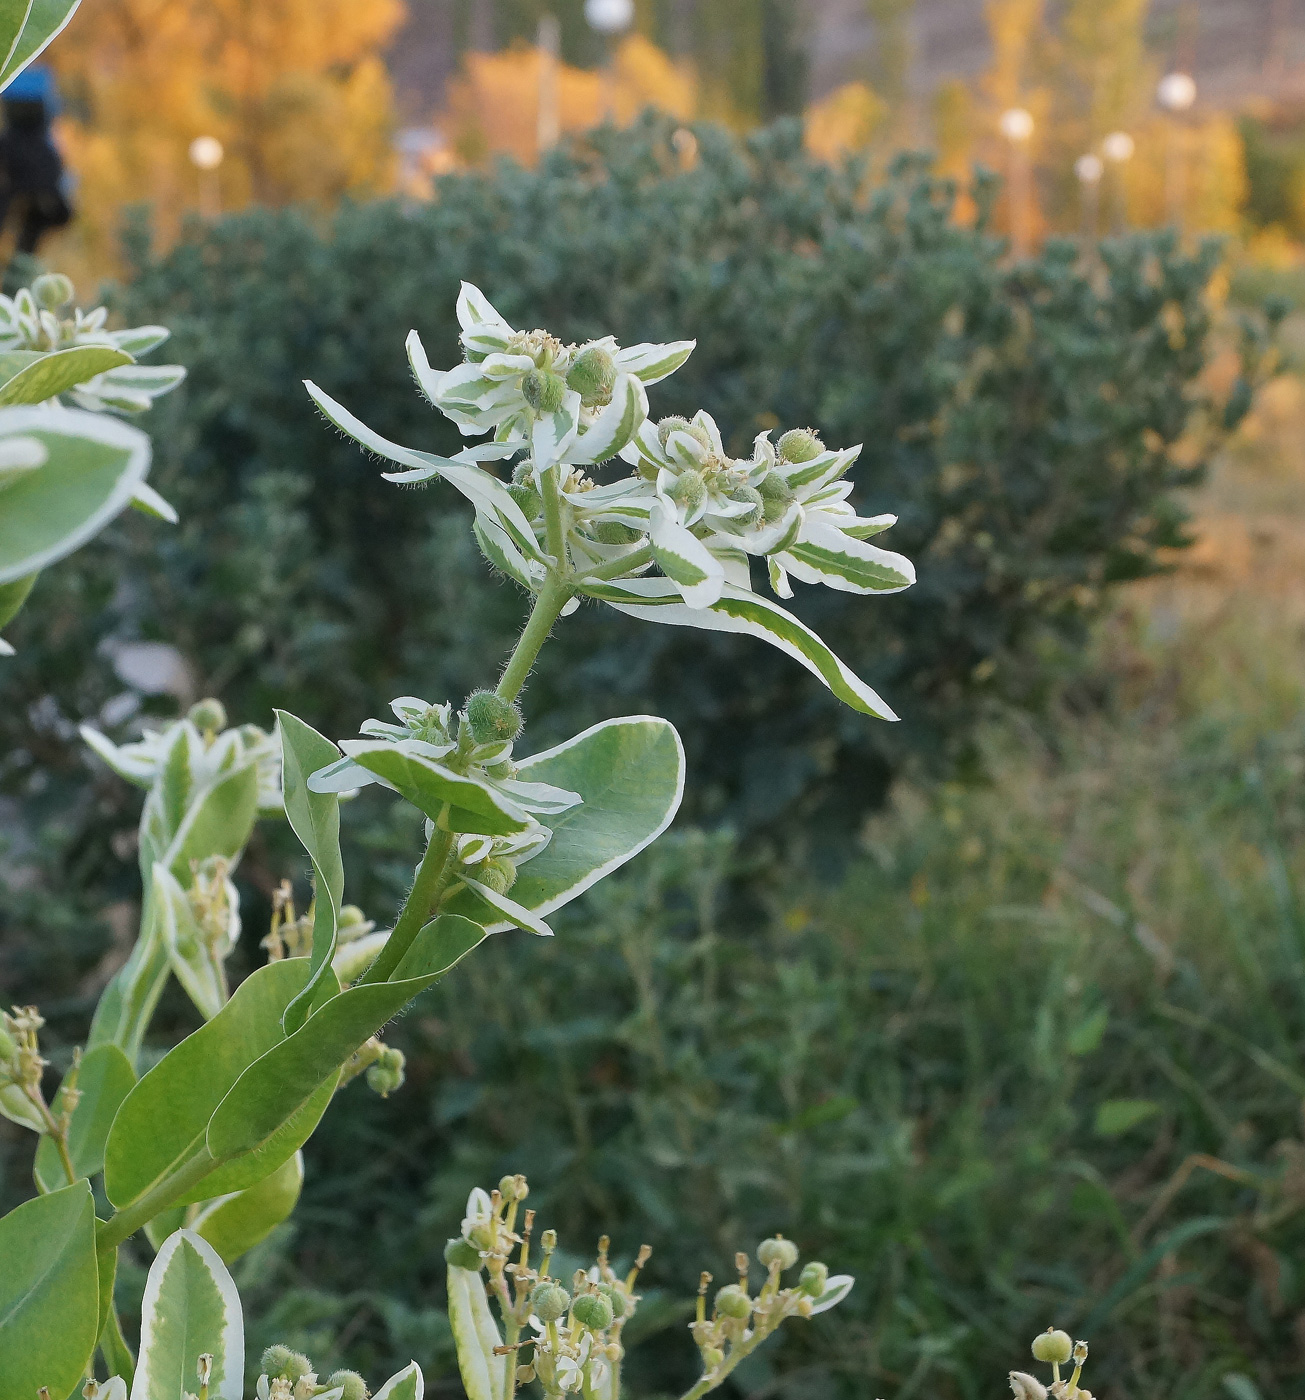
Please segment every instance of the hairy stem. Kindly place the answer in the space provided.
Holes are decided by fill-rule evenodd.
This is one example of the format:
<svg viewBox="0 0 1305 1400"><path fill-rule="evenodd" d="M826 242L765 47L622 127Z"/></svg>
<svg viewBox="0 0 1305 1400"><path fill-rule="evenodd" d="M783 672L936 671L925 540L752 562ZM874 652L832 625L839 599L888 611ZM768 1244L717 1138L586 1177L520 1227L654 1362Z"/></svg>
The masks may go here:
<svg viewBox="0 0 1305 1400"><path fill-rule="evenodd" d="M645 544L627 554L580 572L575 577L575 581L579 583L619 577L640 568L652 561L653 555L651 546Z"/></svg>
<svg viewBox="0 0 1305 1400"><path fill-rule="evenodd" d="M66 1131L55 1118L39 1089L28 1086L24 1088L26 1096L39 1113L45 1126L44 1135L49 1136L55 1144L61 1164L69 1185L75 1184L77 1178L68 1149Z"/></svg>
<svg viewBox="0 0 1305 1400"><path fill-rule="evenodd" d="M117 1211L109 1220L99 1223L96 1233L96 1248L98 1253L104 1253L118 1246L149 1221L176 1202L218 1165L214 1158L205 1150L150 1189L133 1204Z"/></svg>
<svg viewBox="0 0 1305 1400"><path fill-rule="evenodd" d="M540 651L560 613L571 595L570 587L561 576L550 574L534 603L531 613L504 671L496 693L506 700L516 700Z"/></svg>
<svg viewBox="0 0 1305 1400"><path fill-rule="evenodd" d="M437 825L421 861L411 890L390 936L374 961L359 980L359 984L382 982L389 978L429 918L439 898L452 875L454 835Z"/></svg>
<svg viewBox="0 0 1305 1400"><path fill-rule="evenodd" d="M766 1331L757 1331L745 1342L731 1347L729 1354L719 1367L709 1374L704 1376L682 1396L680 1400L698 1400L720 1385L738 1363L748 1355L773 1332L773 1328Z"/></svg>
<svg viewBox="0 0 1305 1400"><path fill-rule="evenodd" d="M561 574L568 571L568 561L562 515L562 504L558 481L559 467L555 466L540 474L541 493L544 510L547 548L556 560L556 568Z"/></svg>

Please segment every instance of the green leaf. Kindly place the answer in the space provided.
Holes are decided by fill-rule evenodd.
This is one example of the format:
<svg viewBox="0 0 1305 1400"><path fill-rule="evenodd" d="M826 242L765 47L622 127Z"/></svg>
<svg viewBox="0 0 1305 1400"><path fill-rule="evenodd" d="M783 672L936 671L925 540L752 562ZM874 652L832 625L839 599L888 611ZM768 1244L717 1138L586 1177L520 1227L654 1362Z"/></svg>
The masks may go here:
<svg viewBox="0 0 1305 1400"><path fill-rule="evenodd" d="M0 503L0 584L24 577L69 554L93 536L129 504L136 486L147 476L151 452L149 439L138 430L106 416L43 405L8 408L0 414L0 444L32 439L47 455L44 464L3 486Z"/></svg>
<svg viewBox="0 0 1305 1400"><path fill-rule="evenodd" d="M126 1384L130 1385L134 1376L135 1359L122 1333L121 1326L114 1304L114 1288L118 1258L116 1248L97 1254L99 1274L99 1347L109 1374L121 1377Z"/></svg>
<svg viewBox="0 0 1305 1400"><path fill-rule="evenodd" d="M568 462L578 465L602 462L618 453L632 438L647 415L647 399L641 379L633 374L623 374L618 377L610 400L584 432L578 436L572 449L567 455Z"/></svg>
<svg viewBox="0 0 1305 1400"><path fill-rule="evenodd" d="M102 1169L106 1143L113 1120L122 1102L135 1084L136 1077L130 1061L117 1045L105 1044L90 1049L82 1058L76 1084L80 1096L70 1122L68 1137L68 1151L78 1178L90 1178ZM46 1193L68 1184L55 1142L47 1136L38 1144L34 1172L38 1187ZM61 1112L67 1079L51 1107L56 1116Z"/></svg>
<svg viewBox="0 0 1305 1400"><path fill-rule="evenodd" d="M498 1400L505 1388L507 1358L493 1352L503 1342L489 1307L481 1272L449 1265L447 1271L448 1316L456 1347L460 1373L468 1400Z"/></svg>
<svg viewBox="0 0 1305 1400"><path fill-rule="evenodd" d="M389 981L355 986L332 997L310 1015L303 1027L249 1065L215 1111L207 1129L208 1151L216 1161L259 1150L302 1105L312 1102L324 1085L333 1086L339 1069L352 1053L421 991L426 989L483 940L487 931L466 919L446 914L423 926Z"/></svg>
<svg viewBox="0 0 1305 1400"><path fill-rule="evenodd" d="M0 1115L19 1125L39 1134L45 1133L45 1123L39 1111L18 1084L7 1084L0 1088Z"/></svg>
<svg viewBox="0 0 1305 1400"><path fill-rule="evenodd" d="M223 960L199 925L185 890L163 865L156 863L153 868L150 906L160 940L167 952L170 967L205 1020L211 1020L228 1001L228 987Z"/></svg>
<svg viewBox="0 0 1305 1400"><path fill-rule="evenodd" d="M721 564L700 541L669 512L663 509L653 509L649 541L655 562L665 575L677 585L685 601L693 608L705 608L718 600L724 583L724 571Z"/></svg>
<svg viewBox="0 0 1305 1400"><path fill-rule="evenodd" d="M292 714L278 709L276 716L283 761L283 795L286 814L293 830L310 856L315 876L315 905L310 973L303 990L292 1000L285 1013L284 1028L288 1034L300 1029L306 1019L311 1001L324 977L330 976L330 962L336 947L340 909L343 904L344 874L339 838L339 799L336 793L319 794L308 789L308 776L340 758L340 749Z"/></svg>
<svg viewBox="0 0 1305 1400"><path fill-rule="evenodd" d="M1071 1030L1067 1038L1066 1047L1069 1053L1074 1056L1081 1056L1094 1052L1100 1045L1109 1021L1109 1008L1103 1005L1088 1014Z"/></svg>
<svg viewBox="0 0 1305 1400"><path fill-rule="evenodd" d="M121 1105L110 1133L105 1153L105 1189L110 1201L120 1209L135 1204L177 1170L192 1165L198 1174L206 1164L210 1167L187 1190L159 1203L159 1208L205 1199L249 1186L280 1166L307 1139L329 1100L331 1083L305 1103L300 1113L261 1143L259 1152L224 1165L210 1158L204 1141L210 1118L249 1065L285 1039L280 1020L291 999L302 989L308 974L307 959L291 959L271 963L246 978L217 1017L182 1041L142 1078Z"/></svg>
<svg viewBox="0 0 1305 1400"><path fill-rule="evenodd" d="M516 904L543 916L564 905L644 849L668 827L681 802L684 778L684 753L679 737L670 722L655 717L635 716L604 721L556 747L522 761L517 774L521 780L547 783L580 793L583 802L549 821L554 836L542 852L523 864L510 896ZM446 908L486 921L493 930L507 927L465 889L450 897Z"/></svg>
<svg viewBox="0 0 1305 1400"><path fill-rule="evenodd" d="M1160 1112L1160 1105L1154 1101L1141 1099L1116 1099L1105 1101L1098 1106L1095 1116L1094 1129L1098 1136L1113 1137L1121 1135Z"/></svg>
<svg viewBox="0 0 1305 1400"><path fill-rule="evenodd" d="M1248 1375L1238 1372L1230 1372L1224 1374L1221 1380L1223 1388L1233 1400L1263 1400L1261 1392Z"/></svg>
<svg viewBox="0 0 1305 1400"><path fill-rule="evenodd" d="M0 406L42 403L107 370L134 363L132 356L119 349L107 346L83 345L49 352L4 378L0 385Z"/></svg>
<svg viewBox="0 0 1305 1400"><path fill-rule="evenodd" d="M94 1208L89 1182L83 1181L27 1202L0 1219L0 1395L5 1400L28 1400L44 1385L53 1397L66 1397L80 1383L97 1341L99 1318L98 1268L95 1251Z"/></svg>
<svg viewBox="0 0 1305 1400"><path fill-rule="evenodd" d="M7 66L17 45L32 8L31 0L0 0L0 50L3 54L4 65Z"/></svg>
<svg viewBox="0 0 1305 1400"><path fill-rule="evenodd" d="M423 1400L424 1392L424 1377L418 1364L414 1361L390 1378L371 1400Z"/></svg>
<svg viewBox="0 0 1305 1400"><path fill-rule="evenodd" d="M198 1362L202 1353L213 1356L208 1392L210 1400L242 1400L244 1373L244 1338L241 1305L233 1279L211 1245L195 1233L184 1229L168 1238L149 1270L142 1306L141 1346L130 1400L176 1400L187 1392L198 1393Z"/></svg>
<svg viewBox="0 0 1305 1400"><path fill-rule="evenodd" d="M224 774L207 786L187 795L188 799L183 816L160 859L184 886L189 886L193 877L191 863L219 855L234 863L247 844L258 814L258 784L256 766L248 764Z"/></svg>
<svg viewBox="0 0 1305 1400"><path fill-rule="evenodd" d="M842 591L860 594L898 592L915 583L915 567L903 556L844 534L837 529L823 526L807 526L800 538L785 551L779 561L798 578L809 583L818 583Z"/></svg>
<svg viewBox="0 0 1305 1400"><path fill-rule="evenodd" d="M3 69L0 73L0 86L6 86L20 70L37 57L68 23L80 0L33 0L26 21Z"/></svg>
<svg viewBox="0 0 1305 1400"><path fill-rule="evenodd" d="M218 1199L204 1206L190 1226L210 1243L227 1265L264 1239L279 1224L289 1217L298 1202L303 1182L303 1156L298 1151L279 1168L261 1181L242 1191Z"/></svg>
<svg viewBox="0 0 1305 1400"><path fill-rule="evenodd" d="M25 603L38 576L36 572L0 585L0 627L6 626L17 614Z"/></svg>
<svg viewBox="0 0 1305 1400"><path fill-rule="evenodd" d="M666 624L755 636L784 652L823 681L838 698L857 711L890 721L898 718L883 700L839 659L818 636L786 610L746 590L726 584L718 601L705 608L689 608L683 601L676 585L663 578L584 583L582 591L629 616Z"/></svg>
<svg viewBox="0 0 1305 1400"><path fill-rule="evenodd" d="M409 743L348 741L348 760L375 774L433 820L439 819L447 803L450 808L447 823L456 832L506 836L524 831L533 825L529 815L503 794L474 776L459 774L432 759L411 750Z"/></svg>

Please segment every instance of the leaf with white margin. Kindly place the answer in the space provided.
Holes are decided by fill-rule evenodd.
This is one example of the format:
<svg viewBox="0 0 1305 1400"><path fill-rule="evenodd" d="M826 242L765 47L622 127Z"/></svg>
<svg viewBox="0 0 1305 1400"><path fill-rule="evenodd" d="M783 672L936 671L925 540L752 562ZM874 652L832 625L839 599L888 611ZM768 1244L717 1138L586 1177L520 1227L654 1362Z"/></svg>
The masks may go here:
<svg viewBox="0 0 1305 1400"><path fill-rule="evenodd" d="M234 1281L213 1246L192 1230L179 1230L165 1241L149 1270L142 1305L140 1354L131 1391L131 1400L176 1400L187 1392L198 1393L197 1367L201 1354L213 1357L208 1389L209 1400L242 1400L244 1374L244 1337L241 1305Z"/></svg>
<svg viewBox="0 0 1305 1400"><path fill-rule="evenodd" d="M837 527L845 534L853 538L865 539L882 532L897 523L898 517L894 514L882 514L874 517L858 517L854 515L844 520L840 520Z"/></svg>
<svg viewBox="0 0 1305 1400"><path fill-rule="evenodd" d="M916 576L913 564L904 556L851 537L830 526L808 523L795 543L779 555L782 565L795 577L807 583L822 584L839 591L861 594L899 592L912 585Z"/></svg>
<svg viewBox="0 0 1305 1400"><path fill-rule="evenodd" d="M147 325L138 327L108 332L109 339L119 348L138 358L153 350L170 338L171 333L169 329L156 325Z"/></svg>
<svg viewBox="0 0 1305 1400"><path fill-rule="evenodd" d="M418 1363L412 1361L408 1366L390 1378L372 1398L372 1400L423 1400L424 1392L424 1378ZM320 1400L327 1400L324 1395Z"/></svg>
<svg viewBox="0 0 1305 1400"><path fill-rule="evenodd" d="M859 712L894 722L898 718L889 706L848 668L815 633L784 609L750 592L726 584L718 601L705 609L692 609L682 601L677 587L668 580L654 578L603 582L580 582L579 586L587 594L632 617L666 624L759 637L788 655L820 679L842 701Z"/></svg>
<svg viewBox="0 0 1305 1400"><path fill-rule="evenodd" d="M617 350L614 357L618 370L636 375L645 386L654 384L669 376L685 363L696 346L696 339L663 344L643 343Z"/></svg>
<svg viewBox="0 0 1305 1400"><path fill-rule="evenodd" d="M48 454L44 465L5 485L0 512L0 584L28 575L57 561L82 545L129 505L138 485L146 479L152 453L148 436L112 418L49 405L8 407L0 411L0 447L15 435L36 443Z"/></svg>
<svg viewBox="0 0 1305 1400"><path fill-rule="evenodd" d="M542 937L553 937L553 931L544 921L504 894L500 894L488 886L464 874L459 877L463 885L502 920Z"/></svg>
<svg viewBox="0 0 1305 1400"><path fill-rule="evenodd" d="M132 507L146 514L170 524L177 524L179 518L175 508L156 491L145 482L140 482L136 487L132 495L131 502Z"/></svg>
<svg viewBox="0 0 1305 1400"><path fill-rule="evenodd" d="M545 575L541 567L529 563L498 524L487 514L479 514L473 522L473 531L483 556L490 565L529 591L536 592L542 587Z"/></svg>
<svg viewBox="0 0 1305 1400"><path fill-rule="evenodd" d="M522 808L488 784L471 775L459 774L416 751L412 741L389 742L345 741L347 759L375 776L435 821L449 805L448 825L453 831L505 836L529 829L532 820ZM313 792L336 792L335 784L351 781L339 763L317 771L308 780Z"/></svg>
<svg viewBox="0 0 1305 1400"><path fill-rule="evenodd" d="M8 52L8 57L0 74L0 88L6 87L18 73L38 56L68 23L80 0L34 0L26 7L21 1L16 7L12 3L6 7L11 11L25 11L25 19ZM6 15L4 38L8 38L9 15Z"/></svg>
<svg viewBox="0 0 1305 1400"><path fill-rule="evenodd" d="M635 374L620 374L617 379L611 398L584 432L579 434L568 455L571 464L584 465L602 462L615 455L631 440L642 422L646 420L649 411L643 382Z"/></svg>
<svg viewBox="0 0 1305 1400"><path fill-rule="evenodd" d="M552 835L548 845L522 865L511 891L515 904L542 917L562 907L651 844L669 825L680 805L684 781L684 753L678 734L669 722L658 717L636 716L603 721L562 744L519 762L519 777L574 789L584 802L548 822ZM513 925L495 919L492 910L467 888L450 895L447 908L486 923L495 932Z"/></svg>
<svg viewBox="0 0 1305 1400"><path fill-rule="evenodd" d="M503 349L513 333L512 329L479 288L463 280L456 305L456 312L462 331L462 342L469 350L485 353Z"/></svg>
<svg viewBox="0 0 1305 1400"><path fill-rule="evenodd" d="M408 472L383 474L386 480L401 483L412 483L438 478L446 480L477 508L491 513L527 557L546 563L551 559L541 551L529 522L502 482L473 465L402 447L377 434L310 381L305 381L305 387L327 419L367 450L408 467Z"/></svg>
<svg viewBox="0 0 1305 1400"><path fill-rule="evenodd" d="M854 1277L849 1275L837 1275L828 1277L825 1289L819 1297L813 1301L810 1315L814 1315L827 1311L842 1302L850 1292L855 1282Z"/></svg>
<svg viewBox="0 0 1305 1400"><path fill-rule="evenodd" d="M133 364L132 356L121 349L100 345L74 345L42 355L5 379L0 385L0 405L34 404L43 403L108 370Z"/></svg>
<svg viewBox="0 0 1305 1400"><path fill-rule="evenodd" d="M304 1175L302 1151L298 1151L279 1168L261 1181L239 1192L227 1194L205 1204L190 1226L212 1245L224 1262L229 1265L268 1236L274 1228L290 1216L300 1196Z"/></svg>
<svg viewBox="0 0 1305 1400"><path fill-rule="evenodd" d="M577 435L581 396L575 390L568 390L564 395L561 407L552 413L546 413L535 419L531 431L531 454L532 467L536 473L545 471L566 455Z"/></svg>
<svg viewBox="0 0 1305 1400"><path fill-rule="evenodd" d="M705 608L717 601L724 585L724 567L703 542L679 522L674 513L659 504L652 509L649 540L655 561L664 574L676 584L686 603L693 608Z"/></svg>
<svg viewBox="0 0 1305 1400"><path fill-rule="evenodd" d="M490 1309L480 1270L469 1270L450 1264L447 1270L448 1315L455 1342L461 1378L469 1400L499 1400L505 1389L507 1358L494 1352L503 1343Z"/></svg>

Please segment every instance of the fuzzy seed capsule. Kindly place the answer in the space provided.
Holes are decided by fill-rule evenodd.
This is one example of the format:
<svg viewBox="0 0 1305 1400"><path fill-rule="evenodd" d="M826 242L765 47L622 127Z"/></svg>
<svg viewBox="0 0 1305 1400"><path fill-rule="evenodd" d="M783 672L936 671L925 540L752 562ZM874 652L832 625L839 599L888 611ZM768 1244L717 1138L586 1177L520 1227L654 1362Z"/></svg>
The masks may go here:
<svg viewBox="0 0 1305 1400"><path fill-rule="evenodd" d="M673 501L684 510L686 514L692 514L702 503L706 494L705 482L701 473L690 468L680 473L670 487L668 493Z"/></svg>
<svg viewBox="0 0 1305 1400"><path fill-rule="evenodd" d="M444 1249L444 1259L449 1265L473 1271L479 1270L482 1262L478 1251L469 1241L462 1237L456 1237L448 1240Z"/></svg>
<svg viewBox="0 0 1305 1400"><path fill-rule="evenodd" d="M513 1174L502 1177L499 1184L500 1193L506 1201L522 1201L529 1195L529 1188L525 1176L520 1174Z"/></svg>
<svg viewBox="0 0 1305 1400"><path fill-rule="evenodd" d="M367 1400L369 1393L363 1378L356 1372L345 1370L338 1370L330 1375L326 1382L327 1389L342 1388L341 1400Z"/></svg>
<svg viewBox="0 0 1305 1400"><path fill-rule="evenodd" d="M818 1261L810 1261L804 1266L799 1277L799 1288L810 1297L817 1298L823 1294L827 1286L828 1278L828 1266Z"/></svg>
<svg viewBox="0 0 1305 1400"><path fill-rule="evenodd" d="M609 400L616 381L617 368L612 355L606 350L598 346L591 346L580 353L573 362L567 374L567 386L580 394L582 404L591 405Z"/></svg>
<svg viewBox="0 0 1305 1400"><path fill-rule="evenodd" d="M477 871L477 880L497 894L503 895L507 893L515 882L517 875L516 866L509 858L495 858L482 864Z"/></svg>
<svg viewBox="0 0 1305 1400"><path fill-rule="evenodd" d="M528 372L522 379L522 393L528 405L538 414L547 414L555 412L562 407L567 387L564 380L551 370L535 369Z"/></svg>
<svg viewBox="0 0 1305 1400"><path fill-rule="evenodd" d="M401 1088L405 1080L406 1059L402 1051L394 1047L387 1046L382 1048L380 1056L366 1071L366 1083L370 1089L384 1098Z"/></svg>
<svg viewBox="0 0 1305 1400"><path fill-rule="evenodd" d="M716 1310L723 1316L736 1319L745 1319L750 1316L753 1304L751 1299L743 1288L735 1284L723 1286L717 1293L715 1299Z"/></svg>
<svg viewBox="0 0 1305 1400"><path fill-rule="evenodd" d="M1073 1354L1074 1346L1072 1339L1066 1332L1049 1327L1046 1331L1038 1336L1032 1344L1032 1353L1037 1361L1050 1364L1066 1364Z"/></svg>
<svg viewBox="0 0 1305 1400"><path fill-rule="evenodd" d="M530 1300L531 1309L541 1322L553 1322L563 1316L571 1305L571 1297L563 1286L552 1280L543 1280L533 1290Z"/></svg>
<svg viewBox="0 0 1305 1400"><path fill-rule="evenodd" d="M37 277L31 285L31 292L35 301L47 310L56 311L72 301L75 291L72 281L66 275L58 273L47 273Z"/></svg>
<svg viewBox="0 0 1305 1400"><path fill-rule="evenodd" d="M794 1266L798 1259L799 1252L795 1243L780 1236L764 1240L757 1248L757 1261L767 1269L777 1266L781 1272Z"/></svg>
<svg viewBox="0 0 1305 1400"><path fill-rule="evenodd" d="M571 1317L592 1332L603 1332L613 1321L614 1310L608 1298L597 1292L582 1294L575 1298L571 1306Z"/></svg>
<svg viewBox="0 0 1305 1400"><path fill-rule="evenodd" d="M466 716L473 740L478 744L486 744L511 741L520 734L522 726L522 718L519 710L515 704L490 691L477 691L469 698L466 707Z"/></svg>
<svg viewBox="0 0 1305 1400"><path fill-rule="evenodd" d="M737 503L747 503L752 507L747 514L733 517L732 523L742 527L751 527L763 518L765 507L764 499L756 489L747 485L742 485L730 492L730 499Z"/></svg>
<svg viewBox="0 0 1305 1400"><path fill-rule="evenodd" d="M312 1363L304 1356L283 1345L270 1345L264 1352L261 1361L262 1372L271 1378L278 1377L292 1382L296 1382L313 1373Z"/></svg>
<svg viewBox="0 0 1305 1400"><path fill-rule="evenodd" d="M614 1318L620 1319L626 1315L630 1306L627 1296L620 1288L608 1283L599 1283L596 1290L606 1298L611 1306Z"/></svg>
<svg viewBox="0 0 1305 1400"><path fill-rule="evenodd" d="M188 712L187 717L201 733L210 732L220 732L227 727L227 713L221 701L211 697L195 703Z"/></svg>
<svg viewBox="0 0 1305 1400"><path fill-rule="evenodd" d="M724 1360L724 1352L717 1347L705 1347L701 1352L704 1368L709 1372L714 1371Z"/></svg>
<svg viewBox="0 0 1305 1400"><path fill-rule="evenodd" d="M657 425L657 434L660 445L665 448L671 433L675 431L689 432L690 426L688 420L678 416L669 416L659 421Z"/></svg>
<svg viewBox="0 0 1305 1400"><path fill-rule="evenodd" d="M825 450L822 440L810 429L793 429L784 433L777 444L780 457L788 462L796 464L812 460Z"/></svg>

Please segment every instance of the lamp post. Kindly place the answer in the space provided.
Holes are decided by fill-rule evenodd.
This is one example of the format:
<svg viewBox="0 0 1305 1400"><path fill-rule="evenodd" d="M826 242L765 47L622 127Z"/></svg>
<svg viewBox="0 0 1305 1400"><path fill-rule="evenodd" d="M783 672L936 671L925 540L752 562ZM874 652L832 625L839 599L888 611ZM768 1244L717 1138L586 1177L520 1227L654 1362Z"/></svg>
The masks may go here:
<svg viewBox="0 0 1305 1400"><path fill-rule="evenodd" d="M1196 99L1197 91L1193 78L1185 72L1174 71L1162 78L1157 89L1157 100L1169 113L1166 161L1166 213L1168 222L1181 231L1183 227L1186 197L1185 131L1181 123L1183 115L1191 109Z"/></svg>
<svg viewBox="0 0 1305 1400"><path fill-rule="evenodd" d="M1009 147L1009 172L1008 181L1011 239L1015 257L1024 257L1028 255L1031 239L1031 191L1028 146L1034 130L1033 116L1025 109L1016 107L1003 112L999 120L999 128Z"/></svg>
<svg viewBox="0 0 1305 1400"><path fill-rule="evenodd" d="M537 151L539 155L556 145L560 135L560 118L558 80L560 45L560 26L555 15L545 13L539 18L537 29L537 45L540 65L538 91L537 124Z"/></svg>
<svg viewBox="0 0 1305 1400"><path fill-rule="evenodd" d="M1086 153L1075 161L1074 171L1079 182L1082 214L1082 229L1085 253L1090 254L1097 237L1098 215L1100 183L1104 172L1104 166L1100 157L1093 153Z"/></svg>
<svg viewBox="0 0 1305 1400"><path fill-rule="evenodd" d="M602 114L605 121L614 117L614 56L616 38L631 26L635 16L634 0L585 0L584 13L587 24L605 39L605 54L602 75Z"/></svg>
<svg viewBox="0 0 1305 1400"><path fill-rule="evenodd" d="M225 153L221 142L213 136L205 135L194 138L190 144L188 150L189 159L198 172L200 213L203 218L214 219L220 215L221 207L218 171Z"/></svg>
<svg viewBox="0 0 1305 1400"><path fill-rule="evenodd" d="M1112 228L1115 233L1123 233L1127 223L1127 191L1123 169L1135 152L1135 144L1131 135L1123 131L1114 131L1107 135L1102 142L1102 154L1113 169L1111 182L1112 190Z"/></svg>

